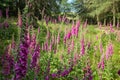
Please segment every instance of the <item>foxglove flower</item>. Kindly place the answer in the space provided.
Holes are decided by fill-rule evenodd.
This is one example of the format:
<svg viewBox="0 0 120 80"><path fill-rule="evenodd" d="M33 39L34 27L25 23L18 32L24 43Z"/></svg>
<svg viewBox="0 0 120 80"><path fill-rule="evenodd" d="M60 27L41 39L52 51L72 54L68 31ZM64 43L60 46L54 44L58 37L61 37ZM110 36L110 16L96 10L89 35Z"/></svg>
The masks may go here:
<svg viewBox="0 0 120 80"><path fill-rule="evenodd" d="M111 55L112 57L113 52L113 48L112 44L109 44L106 49L106 60L108 60Z"/></svg>
<svg viewBox="0 0 120 80"><path fill-rule="evenodd" d="M103 71L105 66L104 58L104 54L102 54L101 59L101 60L98 64L98 68L102 68Z"/></svg>
<svg viewBox="0 0 120 80"><path fill-rule="evenodd" d="M89 65L86 65L88 66L83 69L84 71L84 76L83 80L93 80L92 71Z"/></svg>
<svg viewBox="0 0 120 80"><path fill-rule="evenodd" d="M58 33L57 40L57 44L59 44L60 40L60 33Z"/></svg>
<svg viewBox="0 0 120 80"><path fill-rule="evenodd" d="M111 27L113 27L111 23L110 24L110 32L114 32L113 28Z"/></svg>
<svg viewBox="0 0 120 80"><path fill-rule="evenodd" d="M30 44L30 49L31 49L30 53L32 53L32 50L35 49L36 41L36 34L34 32L31 37Z"/></svg>
<svg viewBox="0 0 120 80"><path fill-rule="evenodd" d="M47 31L47 33L46 40L50 39L50 31Z"/></svg>
<svg viewBox="0 0 120 80"><path fill-rule="evenodd" d="M68 32L67 37L66 35L67 39L69 39L71 38L71 32Z"/></svg>
<svg viewBox="0 0 120 80"><path fill-rule="evenodd" d="M46 76L45 80L49 80L49 76Z"/></svg>
<svg viewBox="0 0 120 80"><path fill-rule="evenodd" d="M40 48L39 44L37 44L34 52L32 56L32 58L30 66L31 68L35 68L37 65L37 61L39 57L40 53Z"/></svg>
<svg viewBox="0 0 120 80"><path fill-rule="evenodd" d="M52 42L50 42L49 49L50 53L52 50L52 46L53 46Z"/></svg>
<svg viewBox="0 0 120 80"><path fill-rule="evenodd" d="M44 44L44 50L47 51L48 51L48 42L47 40Z"/></svg>
<svg viewBox="0 0 120 80"><path fill-rule="evenodd" d="M68 45L68 54L70 54L71 50L70 45Z"/></svg>
<svg viewBox="0 0 120 80"><path fill-rule="evenodd" d="M9 45L6 49L5 53L2 58L2 62L1 60L2 64L2 69L3 67L2 72L4 75L10 75L12 68L13 70L14 64L14 59L12 55L10 54L11 52L11 45Z"/></svg>
<svg viewBox="0 0 120 80"><path fill-rule="evenodd" d="M62 77L64 77L68 75L69 75L69 74L73 69L73 65L71 65L69 69L65 69L64 71L60 73Z"/></svg>
<svg viewBox="0 0 120 80"><path fill-rule="evenodd" d="M64 39L64 44L66 44L66 43L67 38L65 34Z"/></svg>
<svg viewBox="0 0 120 80"><path fill-rule="evenodd" d="M29 42L28 32L25 28L24 37L23 35L23 40L21 39L22 40L20 44L20 45L19 49L20 47L18 55L18 59L15 65L15 75L14 80L20 80L24 77L26 76L27 68L27 63L28 55L29 51L28 50L30 42L29 44L28 40Z"/></svg>
<svg viewBox="0 0 120 80"><path fill-rule="evenodd" d="M84 42L84 38L82 38L81 43L81 49L80 51L82 56L83 55L85 54L85 47Z"/></svg>
<svg viewBox="0 0 120 80"><path fill-rule="evenodd" d="M22 27L22 18L20 13L19 11L18 18L18 22L17 23L19 27Z"/></svg>
<svg viewBox="0 0 120 80"><path fill-rule="evenodd" d="M103 47L101 42L100 45L100 53L103 53Z"/></svg>
<svg viewBox="0 0 120 80"><path fill-rule="evenodd" d="M71 45L71 49L74 50L74 40L72 39Z"/></svg>

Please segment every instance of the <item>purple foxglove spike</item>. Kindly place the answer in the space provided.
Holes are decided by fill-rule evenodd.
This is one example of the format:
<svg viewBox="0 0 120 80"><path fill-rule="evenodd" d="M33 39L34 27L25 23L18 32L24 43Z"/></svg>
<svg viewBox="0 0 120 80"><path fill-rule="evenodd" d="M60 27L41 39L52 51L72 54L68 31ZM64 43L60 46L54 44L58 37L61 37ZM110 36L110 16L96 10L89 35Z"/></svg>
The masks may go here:
<svg viewBox="0 0 120 80"><path fill-rule="evenodd" d="M39 57L40 53L40 47L38 43L37 45L34 52L32 56L31 65L30 63L31 68L35 68L37 65L37 61Z"/></svg>
<svg viewBox="0 0 120 80"><path fill-rule="evenodd" d="M68 47L68 54L70 54L71 50L70 45Z"/></svg>
<svg viewBox="0 0 120 80"><path fill-rule="evenodd" d="M12 55L11 54L11 45L12 44L8 45L3 56L2 57L1 61L2 65L2 74L5 75L10 75L12 70L14 67L14 59ZM7 77L6 78L7 80Z"/></svg>
<svg viewBox="0 0 120 80"><path fill-rule="evenodd" d="M47 41L44 43L44 47L45 51L48 51L48 41Z"/></svg>
<svg viewBox="0 0 120 80"><path fill-rule="evenodd" d="M112 23L110 23L110 32L114 32Z"/></svg>
<svg viewBox="0 0 120 80"><path fill-rule="evenodd" d="M47 40L50 39L50 31L47 31L47 37L46 38Z"/></svg>
<svg viewBox="0 0 120 80"><path fill-rule="evenodd" d="M57 44L59 44L60 40L60 33L58 33L57 40Z"/></svg>
<svg viewBox="0 0 120 80"><path fill-rule="evenodd" d="M82 38L81 43L81 55L84 55L85 53L85 47L84 42L84 38Z"/></svg>
<svg viewBox="0 0 120 80"><path fill-rule="evenodd" d="M53 45L51 41L50 43L49 50L51 53L52 49L52 45Z"/></svg>
<svg viewBox="0 0 120 80"><path fill-rule="evenodd" d="M35 48L36 42L36 34L35 33L33 34L32 35L30 42L30 48L33 49Z"/></svg>
<svg viewBox="0 0 120 80"><path fill-rule="evenodd" d="M47 77L46 75L45 80L50 80L48 75Z"/></svg>
<svg viewBox="0 0 120 80"><path fill-rule="evenodd" d="M74 40L72 39L71 45L71 49L74 50Z"/></svg>
<svg viewBox="0 0 120 80"><path fill-rule="evenodd" d="M64 39L64 44L66 44L66 43L67 38L65 34Z"/></svg>
<svg viewBox="0 0 120 80"><path fill-rule="evenodd" d="M57 78L59 76L55 73L51 74L52 78Z"/></svg>
<svg viewBox="0 0 120 80"><path fill-rule="evenodd" d="M22 18L20 12L18 15L18 23L17 23L19 27L22 27Z"/></svg>
<svg viewBox="0 0 120 80"><path fill-rule="evenodd" d="M27 29L25 31L24 38L21 42L20 45L19 49L20 47L18 54L18 59L15 65L15 75L14 80L20 80L24 77L26 76L27 68L27 64L29 49L28 50L29 47L28 39L29 39L27 36L28 32Z"/></svg>
<svg viewBox="0 0 120 80"><path fill-rule="evenodd" d="M71 37L71 32L72 31L68 32L67 37L67 39L70 39Z"/></svg>
<svg viewBox="0 0 120 80"><path fill-rule="evenodd" d="M101 42L100 45L100 53L103 53L103 47Z"/></svg>
<svg viewBox="0 0 120 80"><path fill-rule="evenodd" d="M109 47L109 48L110 54L109 52L110 56L113 54L113 46L110 42Z"/></svg>

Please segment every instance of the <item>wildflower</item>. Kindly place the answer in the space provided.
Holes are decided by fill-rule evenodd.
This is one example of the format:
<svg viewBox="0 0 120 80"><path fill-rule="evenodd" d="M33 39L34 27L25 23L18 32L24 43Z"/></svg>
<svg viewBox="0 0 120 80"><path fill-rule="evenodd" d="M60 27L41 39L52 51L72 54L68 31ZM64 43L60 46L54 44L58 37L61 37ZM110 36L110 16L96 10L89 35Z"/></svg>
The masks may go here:
<svg viewBox="0 0 120 80"><path fill-rule="evenodd" d="M111 55L112 57L113 52L113 48L112 44L109 44L106 49L106 60L108 60Z"/></svg>
<svg viewBox="0 0 120 80"><path fill-rule="evenodd" d="M98 68L102 68L103 71L105 66L104 59L104 54L102 54L101 59L101 60L98 64Z"/></svg>
<svg viewBox="0 0 120 80"><path fill-rule="evenodd" d="M36 41L36 34L34 32L31 37L30 44L30 48L31 50L35 49ZM31 52L30 51L30 53L31 53Z"/></svg>
<svg viewBox="0 0 120 80"><path fill-rule="evenodd" d="M83 69L84 73L84 77L83 80L93 80L92 71L89 65L88 65Z"/></svg>
<svg viewBox="0 0 120 80"><path fill-rule="evenodd" d="M39 57L40 52L40 48L39 44L37 44L34 52L32 56L31 65L30 64L31 68L35 68L37 65L37 60Z"/></svg>
<svg viewBox="0 0 120 80"><path fill-rule="evenodd" d="M103 53L103 47L101 42L100 45L100 53Z"/></svg>
<svg viewBox="0 0 120 80"><path fill-rule="evenodd" d="M18 12L18 22L17 23L19 27L22 27L22 18L20 12Z"/></svg>
<svg viewBox="0 0 120 80"><path fill-rule="evenodd" d="M71 49L74 50L74 40L72 39L71 45Z"/></svg>
<svg viewBox="0 0 120 80"><path fill-rule="evenodd" d="M76 32L76 37L78 37L78 33L80 25L80 21L77 21L76 25L76 29L75 34Z"/></svg>
<svg viewBox="0 0 120 80"><path fill-rule="evenodd" d="M68 32L67 37L66 35L67 39L69 39L71 38L71 32Z"/></svg>
<svg viewBox="0 0 120 80"><path fill-rule="evenodd" d="M51 53L52 49L52 45L53 46L52 42L50 42L49 50Z"/></svg>
<svg viewBox="0 0 120 80"><path fill-rule="evenodd" d="M64 71L60 73L62 77L66 76L72 71L73 67L73 65L71 65L69 69L65 69Z"/></svg>
<svg viewBox="0 0 120 80"><path fill-rule="evenodd" d="M44 44L44 50L47 51L48 51L48 42L47 40Z"/></svg>
<svg viewBox="0 0 120 80"><path fill-rule="evenodd" d="M46 76L45 80L49 80L49 76Z"/></svg>
<svg viewBox="0 0 120 80"><path fill-rule="evenodd" d="M71 50L70 45L68 45L68 54L70 54Z"/></svg>
<svg viewBox="0 0 120 80"><path fill-rule="evenodd" d="M84 42L84 38L82 38L81 43L81 55L85 54L85 47Z"/></svg>
<svg viewBox="0 0 120 80"><path fill-rule="evenodd" d="M27 62L28 56L27 58L28 54L29 50L28 52L29 44L28 40L29 42L29 37L27 36L28 32L26 28L25 31L25 33L23 37L23 39L20 44L20 45L19 49L20 47L18 55L18 59L15 65L15 75L14 80L20 80L24 77L25 77L27 70Z"/></svg>
<svg viewBox="0 0 120 80"><path fill-rule="evenodd" d="M58 73L52 73L51 76L53 78L58 78L59 77Z"/></svg>
<svg viewBox="0 0 120 80"><path fill-rule="evenodd" d="M1 60L2 64L2 68L3 66L2 73L5 75L10 75L12 68L13 70L14 64L14 59L12 55L10 54L11 52L11 44L7 46L5 53L2 58L2 62Z"/></svg>
<svg viewBox="0 0 120 80"><path fill-rule="evenodd" d="M58 33L57 40L57 44L59 44L60 40L60 33Z"/></svg>
<svg viewBox="0 0 120 80"><path fill-rule="evenodd" d="M66 44L66 40L67 38L65 34L64 39L64 44Z"/></svg>
<svg viewBox="0 0 120 80"><path fill-rule="evenodd" d="M113 27L111 23L110 24L110 32L114 32L113 28L111 27Z"/></svg>

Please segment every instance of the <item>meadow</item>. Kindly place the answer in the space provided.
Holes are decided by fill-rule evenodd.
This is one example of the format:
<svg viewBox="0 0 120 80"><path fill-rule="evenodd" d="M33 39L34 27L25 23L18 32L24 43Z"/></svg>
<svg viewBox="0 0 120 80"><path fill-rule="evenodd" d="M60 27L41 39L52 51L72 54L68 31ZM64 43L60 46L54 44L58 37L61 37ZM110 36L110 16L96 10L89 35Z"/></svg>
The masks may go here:
<svg viewBox="0 0 120 80"><path fill-rule="evenodd" d="M17 18L10 18L6 19L2 17L1 16L0 23L0 76L0 80L120 80L120 34L119 27L113 27L111 23L110 24L105 26L101 24L97 25L90 25L86 22L88 21L82 22L80 20L72 21L66 21L64 16L60 17L59 18L55 20L49 17L45 17L43 21L37 21L38 25L38 27L33 27L33 26L26 23L25 26L21 26L25 23L23 22L22 21L21 16Z"/></svg>

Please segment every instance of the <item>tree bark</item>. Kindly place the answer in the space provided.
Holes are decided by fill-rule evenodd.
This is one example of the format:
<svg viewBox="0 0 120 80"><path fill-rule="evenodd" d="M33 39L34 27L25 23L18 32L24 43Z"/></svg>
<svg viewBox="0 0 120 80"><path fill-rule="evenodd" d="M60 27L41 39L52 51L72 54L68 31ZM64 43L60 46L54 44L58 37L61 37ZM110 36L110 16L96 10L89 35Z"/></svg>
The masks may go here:
<svg viewBox="0 0 120 80"><path fill-rule="evenodd" d="M115 5L115 1L113 0L113 26L115 26L116 22L116 10Z"/></svg>

